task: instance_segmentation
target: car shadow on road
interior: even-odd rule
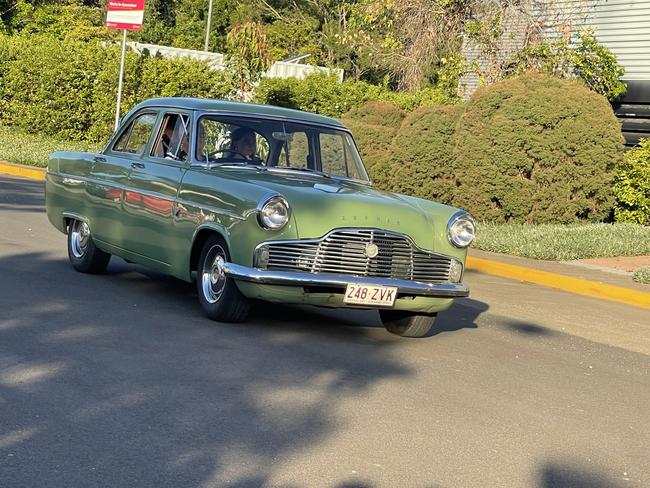
[[[628,473],[618,473],[626,479],[619,482],[612,479],[610,475],[597,471],[592,467],[585,466],[577,463],[570,463],[566,461],[560,463],[556,462],[547,462],[543,464],[539,472],[539,488],[621,488],[625,486],[637,486],[634,484],[630,485],[630,478],[626,476]]]
[[[303,305],[292,305],[255,301],[252,307],[251,314],[245,325],[247,327],[259,327],[277,331],[300,332],[317,335],[339,336],[348,339],[355,338],[367,339],[367,332],[373,329],[384,329],[377,310],[336,309]],[[112,258],[107,275],[121,275],[125,279],[138,282],[146,286],[153,298],[162,296],[163,301],[171,300],[183,300],[185,306],[198,316],[201,315],[196,294],[195,285],[150,270],[141,266],[127,263],[118,258]],[[478,317],[489,309],[489,305],[480,301],[469,298],[463,298],[455,301],[450,309],[439,314],[434,326],[427,337],[433,337],[440,334],[453,332],[465,329],[474,329],[478,327],[477,322]],[[385,339],[390,340],[395,337],[386,332]],[[235,328],[243,325],[230,325]]]
[[[250,324],[218,324],[203,318],[189,284],[115,261],[108,275],[96,276],[75,273],[66,261],[39,253],[0,256],[0,486],[53,486],[80,487],[103,486],[268,486],[278,467],[288,463],[309,463],[300,456],[348,427],[338,414],[347,402],[361,399],[376,383],[416,374],[400,359],[398,341],[374,339],[363,326],[331,326],[329,319],[301,311],[289,320],[305,323],[304,334],[277,325],[283,312],[279,309],[267,320],[259,316]],[[348,472],[332,468],[331,486],[349,479]],[[321,333],[311,333],[311,322],[320,323]]]

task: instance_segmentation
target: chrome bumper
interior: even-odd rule
[[[225,274],[233,279],[262,284],[307,287],[329,287],[343,289],[349,284],[356,284],[397,287],[399,294],[418,296],[449,298],[454,297],[465,297],[469,295],[469,290],[464,284],[442,283],[432,284],[400,279],[369,277],[364,277],[336,274],[319,274],[262,270],[248,267],[228,262],[222,262],[222,269]]]

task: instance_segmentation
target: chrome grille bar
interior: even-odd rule
[[[262,269],[282,271],[341,274],[362,277],[390,278],[431,283],[448,282],[451,263],[451,258],[419,249],[406,235],[380,229],[339,229],[331,232],[321,239],[314,240],[270,241],[257,247],[268,251],[268,257]],[[369,258],[365,252],[370,244],[376,245],[378,249],[377,255]]]

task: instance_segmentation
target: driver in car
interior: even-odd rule
[[[246,127],[241,127],[232,132],[231,137],[231,142],[230,147],[232,151],[231,156],[236,159],[259,160],[256,156],[256,136],[254,131]]]

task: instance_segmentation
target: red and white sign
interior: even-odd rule
[[[143,24],[145,0],[108,0],[108,7],[106,24],[107,28],[133,30],[140,30]]]

